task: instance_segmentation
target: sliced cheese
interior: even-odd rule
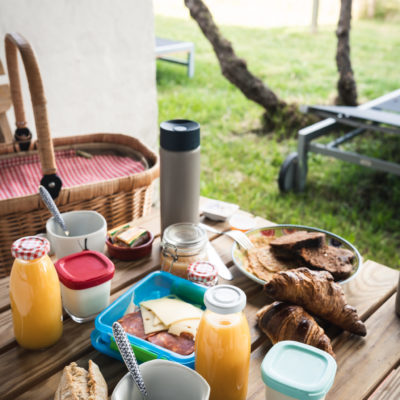
[[[196,307],[191,304],[176,298],[166,297],[158,299],[145,301],[141,303],[144,307],[150,310],[160,319],[162,323],[168,327],[172,324],[179,321],[190,319],[199,319],[202,315],[202,310]]]
[[[196,336],[197,331],[199,323],[200,323],[200,318],[195,318],[197,319],[188,319],[176,322],[170,325],[168,332],[177,336],[178,336],[182,333],[188,333],[192,335],[194,340]]]
[[[141,304],[140,306],[142,317],[144,329],[145,334],[148,334],[161,331],[163,330],[167,330],[167,328],[153,312]]]

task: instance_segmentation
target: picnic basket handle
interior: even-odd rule
[[[26,122],[18,64],[17,49],[21,56],[25,70],[29,86],[34,115],[37,134],[37,145],[43,176],[41,183],[48,189],[53,198],[57,197],[62,185],[60,178],[56,174],[56,165],[53,144],[50,133],[46,104],[46,98],[44,92],[43,84],[38,64],[33,50],[30,44],[23,36],[18,33],[7,33],[5,39],[5,47],[11,94],[15,115],[17,128],[26,128]]]

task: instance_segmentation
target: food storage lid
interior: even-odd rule
[[[14,258],[25,260],[32,260],[40,258],[49,252],[50,248],[50,244],[48,240],[44,237],[32,236],[27,236],[29,237],[24,237],[17,240],[12,244],[11,251]]]
[[[166,228],[163,234],[162,244],[161,245],[163,248],[169,246],[175,247],[179,253],[185,252],[185,250],[190,253],[190,252],[194,252],[204,247],[208,239],[205,230],[196,224],[192,223],[178,223],[169,226]]]
[[[232,229],[241,230],[239,231],[245,232],[255,227],[256,222],[254,217],[252,217],[240,214],[233,214],[229,219],[229,223]]]
[[[196,149],[200,144],[200,126],[197,122],[183,119],[176,119],[163,122],[160,125],[160,144],[161,148],[171,151],[190,151]]]
[[[68,288],[77,290],[90,288],[101,284],[110,280],[114,275],[115,267],[111,260],[101,253],[96,251],[83,251],[81,252],[72,254],[58,260],[55,265],[60,281]]]
[[[214,281],[218,275],[216,267],[212,263],[205,261],[196,261],[198,262],[191,263],[188,268],[188,280],[198,283],[209,283]]]
[[[225,202],[217,200],[208,200],[202,209],[203,212],[206,217],[212,220],[219,221],[224,221],[231,216],[239,209],[239,205]]]
[[[246,304],[246,296],[244,292],[239,288],[235,286],[229,285],[218,285],[207,290],[204,296],[204,302],[207,308],[208,309],[219,314],[228,314],[235,313],[239,312],[243,310]]]
[[[311,346],[299,342],[291,341],[282,341],[274,345],[265,356],[261,366],[262,378],[265,384],[276,391],[290,397],[301,400],[317,400],[323,398],[329,390],[333,383],[336,372],[336,363],[333,357],[326,352]]]

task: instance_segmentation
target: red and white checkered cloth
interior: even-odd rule
[[[56,158],[57,172],[61,179],[65,188],[91,183],[99,182],[131,175],[137,173],[142,172],[145,168],[143,164],[128,157],[112,155],[95,155],[90,159],[77,156],[75,150],[69,150],[55,151]],[[39,184],[42,177],[42,173],[38,154],[23,156],[0,160],[0,200],[12,198],[37,193]]]

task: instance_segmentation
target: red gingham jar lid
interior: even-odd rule
[[[188,279],[194,282],[206,284],[215,281],[217,276],[217,272],[216,268],[212,263],[204,261],[198,261],[189,265],[188,270]]]
[[[13,243],[11,248],[11,252],[14,258],[25,260],[33,260],[41,257],[48,253],[50,249],[50,245],[49,241],[45,238],[36,236],[27,236],[29,237],[24,237],[17,240]]]

